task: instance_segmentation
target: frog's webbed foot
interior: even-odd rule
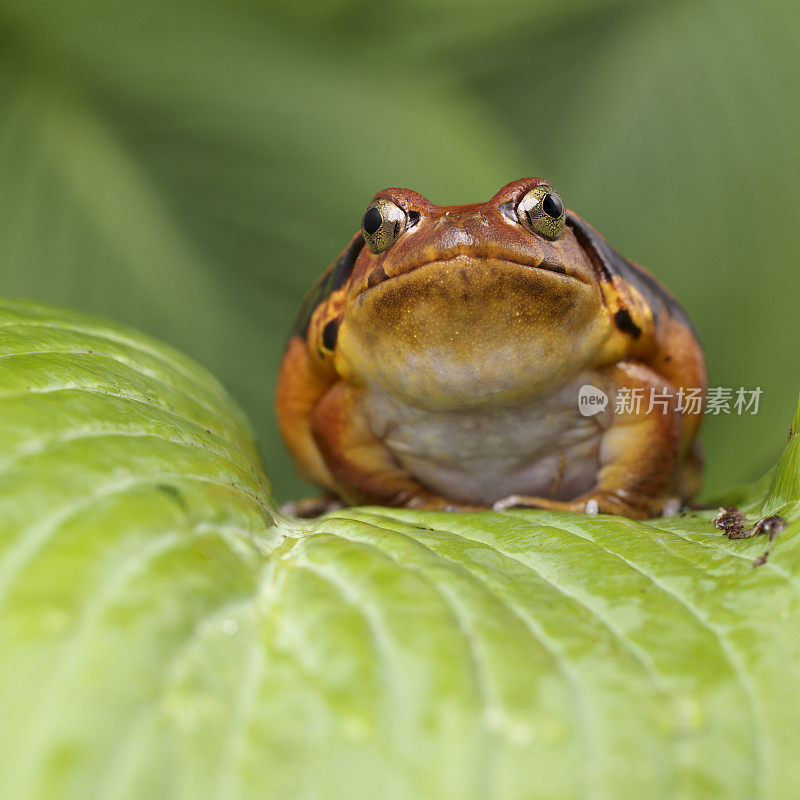
[[[665,504],[663,499],[633,497],[627,498],[612,492],[597,492],[583,495],[569,501],[560,501],[537,496],[521,495],[511,495],[494,503],[493,507],[495,511],[503,511],[515,508],[527,508],[590,514],[615,514],[634,519],[644,519],[659,515],[662,511]]]
[[[410,509],[436,511],[459,512],[474,512],[487,511],[488,507],[483,505],[469,504],[451,500],[445,497],[425,492],[422,492],[412,497],[404,498],[402,502],[396,504]]]
[[[344,503],[337,497],[331,494],[325,494],[317,496],[309,497],[296,501],[291,501],[284,504],[281,508],[281,513],[301,518],[313,518],[329,512],[339,510],[345,507]]]
[[[536,496],[515,494],[508,496],[497,501],[493,504],[493,510],[500,512],[517,508],[540,509],[595,514],[599,513],[599,505],[596,499],[581,501],[558,501]]]

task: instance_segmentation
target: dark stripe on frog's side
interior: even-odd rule
[[[351,274],[356,260],[364,245],[363,235],[358,233],[343,252],[337,261],[329,266],[306,294],[297,315],[292,333],[304,337],[307,333],[314,310],[335,291],[345,285]]]
[[[578,241],[591,258],[601,280],[611,282],[614,276],[618,276],[631,285],[640,293],[651,309],[656,324],[658,324],[660,314],[664,312],[684,325],[696,336],[693,326],[687,314],[678,302],[655,278],[626,259],[617,251],[592,227],[578,216],[568,210],[566,223],[572,228]]]
[[[338,328],[339,324],[338,320],[335,319],[328,322],[323,329],[322,334],[322,342],[324,347],[328,350],[332,352],[335,348],[338,336]]]
[[[639,337],[642,333],[641,329],[633,320],[629,312],[626,308],[621,308],[614,315],[615,326],[621,331],[630,335],[635,339]]]

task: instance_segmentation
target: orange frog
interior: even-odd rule
[[[363,215],[361,229],[305,297],[281,365],[276,400],[281,433],[303,476],[327,489],[327,497],[300,502],[298,513],[310,515],[342,503],[466,510],[520,506],[559,510],[615,513],[634,518],[655,516],[693,495],[700,476],[699,449],[694,441],[702,416],[707,377],[702,350],[687,316],[673,296],[646,270],[622,257],[588,224],[567,209],[549,182],[531,177],[511,182],[486,203],[438,207],[411,190],[392,188],[378,192]]]

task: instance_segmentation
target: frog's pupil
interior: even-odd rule
[[[542,207],[546,214],[551,217],[556,219],[561,216],[563,209],[563,203],[556,195],[549,193],[543,198]]]
[[[365,233],[371,235],[377,232],[382,223],[382,217],[380,211],[375,207],[370,207],[363,216],[362,226]]]

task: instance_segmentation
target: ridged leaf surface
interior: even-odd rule
[[[139,334],[75,314],[4,301],[0,309],[0,760],[4,798],[184,798],[514,800],[533,798],[786,798],[800,796],[800,763],[796,758],[800,720],[800,441],[795,432],[771,477],[737,498],[752,518],[779,512],[790,522],[764,565],[752,566],[769,545],[764,537],[729,542],[710,522],[712,511],[640,523],[613,517],[531,512],[448,514],[373,508],[352,509],[304,524],[277,516],[244,419],[217,382],[179,354]]]

